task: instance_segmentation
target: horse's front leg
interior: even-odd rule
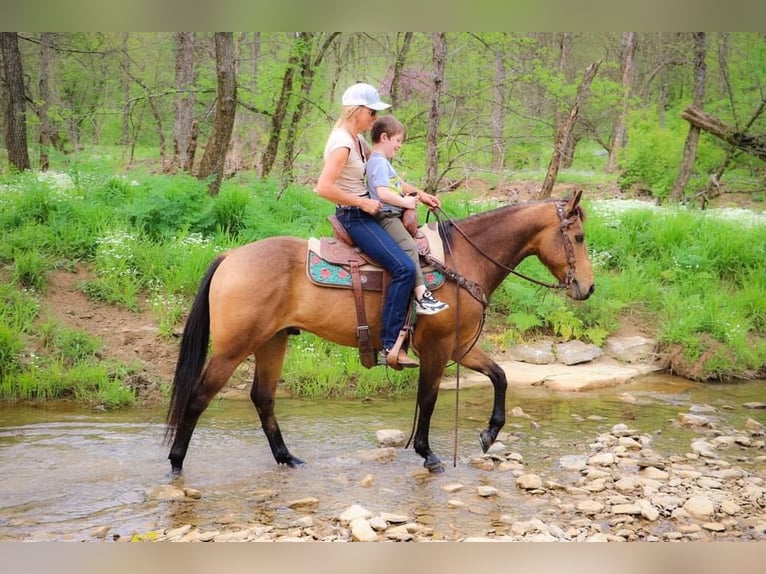
[[[505,424],[505,410],[507,383],[506,375],[502,368],[478,347],[474,347],[467,355],[460,360],[461,365],[481,373],[489,377],[493,385],[494,393],[493,405],[488,427],[480,432],[479,438],[482,450],[486,452],[495,441],[499,432]]]
[[[255,353],[256,362],[254,378],[250,395],[259,417],[273,455],[277,463],[293,467],[304,462],[291,454],[286,446],[274,413],[274,404],[277,384],[280,376],[287,346],[287,330],[278,333],[271,339],[259,347]]]
[[[442,473],[445,469],[443,463],[432,451],[429,442],[430,423],[438,395],[440,379],[446,362],[421,354],[420,358],[421,362],[417,397],[418,413],[417,424],[413,442],[415,451],[424,458],[424,466],[432,473]]]

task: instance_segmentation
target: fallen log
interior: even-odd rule
[[[766,136],[759,136],[749,135],[736,129],[717,118],[703,111],[695,106],[689,106],[682,113],[682,118],[697,127],[719,138],[733,146],[766,162]]]

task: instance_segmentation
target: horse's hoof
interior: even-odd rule
[[[287,466],[290,468],[295,468],[299,465],[305,464],[306,463],[302,460],[291,455],[281,460],[278,461],[278,464]]]
[[[479,439],[481,448],[485,454],[492,445],[494,441],[487,430],[480,431]]]
[[[445,472],[445,468],[441,461],[437,461],[429,463],[428,462],[424,463],[424,467],[432,474],[439,474]]]

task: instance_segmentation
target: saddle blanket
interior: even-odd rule
[[[352,278],[349,265],[329,261],[321,256],[321,241],[313,237],[309,241],[307,256],[307,275],[312,282],[322,286],[353,289]],[[368,263],[360,266],[360,281],[364,290],[382,291],[383,277],[384,270],[379,266]],[[434,291],[443,285],[445,281],[445,276],[431,266],[421,267],[428,290]]]

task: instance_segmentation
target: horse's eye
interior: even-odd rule
[[[583,243],[584,241],[584,234],[580,233],[579,233],[575,235],[575,241],[578,243]]]

